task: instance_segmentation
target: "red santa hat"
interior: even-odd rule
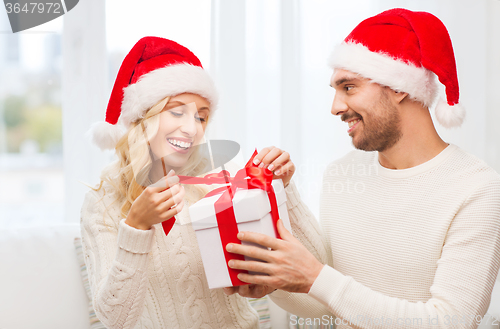
[[[173,41],[157,37],[144,37],[137,42],[125,58],[119,70],[107,107],[105,121],[94,123],[90,130],[94,143],[102,149],[111,149],[115,147],[118,141],[125,133],[131,123],[143,117],[146,111],[163,99],[168,96],[173,96],[183,93],[194,93],[206,98],[210,103],[213,112],[217,104],[218,96],[213,80],[203,68],[198,58],[188,49]]]
[[[461,125],[465,116],[465,109],[459,105],[459,89],[455,59],[452,44],[447,30],[443,23],[435,16],[426,12],[414,12],[409,10],[397,8],[386,11],[362,21],[345,39],[342,44],[336,47],[329,61],[332,68],[340,68],[356,73],[377,83],[387,86],[396,91],[405,92],[413,99],[420,102],[426,107],[430,107],[434,102],[438,93],[435,74],[446,88],[447,103],[441,100],[436,107],[435,111],[438,122],[445,127],[456,127]]]

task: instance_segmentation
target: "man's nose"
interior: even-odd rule
[[[334,115],[340,115],[348,111],[348,107],[345,101],[342,96],[339,96],[338,93],[336,93],[332,104],[331,113]]]

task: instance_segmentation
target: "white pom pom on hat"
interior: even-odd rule
[[[409,97],[430,108],[434,102],[438,93],[435,75],[446,88],[446,102],[438,102],[435,111],[437,121],[446,128],[457,127],[463,123],[465,116],[465,110],[459,103],[459,87],[455,59],[452,44],[447,30],[443,23],[435,16],[426,12],[416,12],[405,9],[397,8],[382,12],[361,22],[345,39],[342,44],[336,47],[330,58],[329,63],[332,68],[341,68],[358,74],[382,85],[388,86],[394,90],[408,93]]]
[[[444,101],[445,100],[440,99],[437,104],[435,108],[435,115],[437,120],[443,127],[448,128],[458,127],[461,126],[465,118],[466,114],[465,108],[461,104],[451,105]]]

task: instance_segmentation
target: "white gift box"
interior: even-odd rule
[[[189,211],[191,222],[196,233],[198,243],[206,275],[210,289],[232,286],[223,249],[217,221],[214,203],[221,197],[222,193],[202,199],[189,207]],[[265,191],[258,189],[238,189],[233,198],[233,207],[238,229],[238,231],[249,231],[261,233],[274,237],[276,237],[271,214],[271,208],[268,195]],[[272,182],[276,197],[279,215],[285,227],[291,232],[291,229],[286,204],[286,195],[281,178]],[[246,261],[251,259],[245,257]]]

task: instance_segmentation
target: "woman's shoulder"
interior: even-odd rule
[[[111,214],[117,211],[119,212],[120,199],[116,190],[109,182],[103,181],[102,183],[93,188],[91,188],[86,192],[84,200],[82,207],[82,218],[85,212],[97,213],[101,213],[105,211],[109,212]]]

